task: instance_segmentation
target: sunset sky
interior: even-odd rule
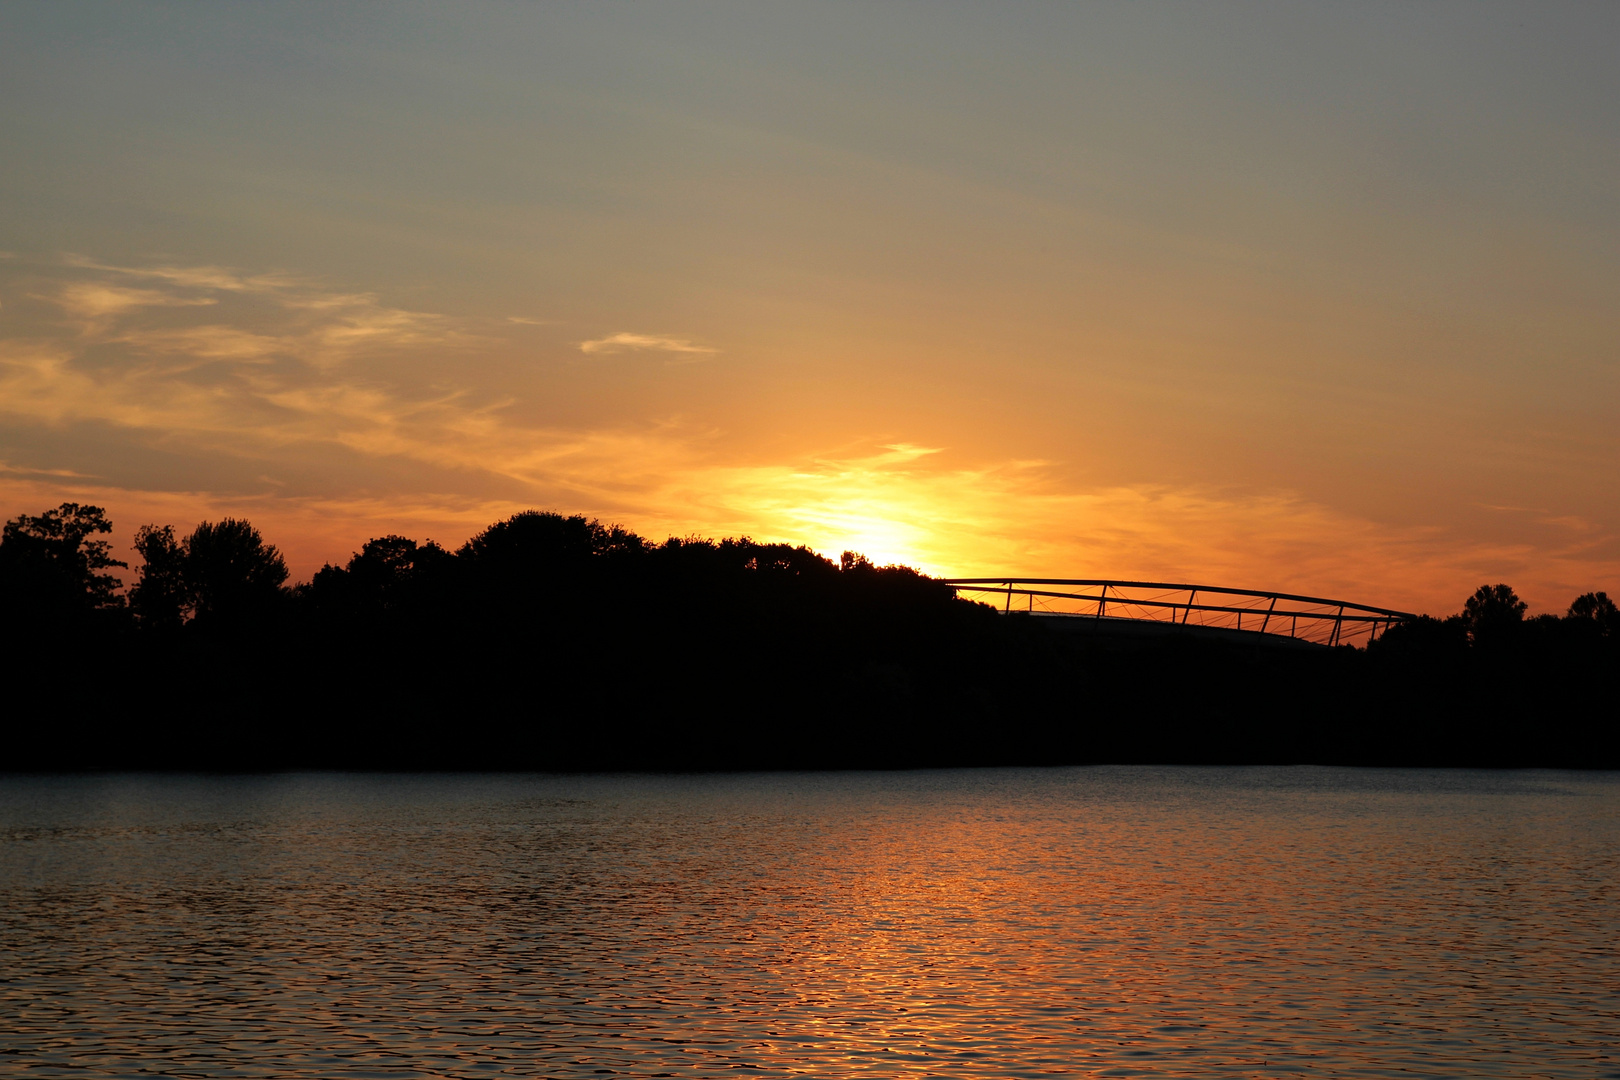
[[[67,499],[106,506],[125,554],[135,526],[246,515],[287,553],[297,579],[385,532],[455,544],[494,519],[528,507],[588,514],[650,535],[749,535],[912,564],[931,573],[1154,578],[1305,592],[1443,615],[1482,582],[1508,581],[1540,612],[1620,578],[1620,4],[892,4],[224,5],[62,2],[0,5],[0,514],[36,513]]]

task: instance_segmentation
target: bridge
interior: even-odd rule
[[[1325,646],[1368,643],[1397,623],[1417,617],[1410,613],[1345,601],[1283,593],[1193,584],[1098,579],[1004,578],[943,579],[965,597],[993,603],[1007,613],[1021,612],[1051,618],[1053,628],[1131,632],[1192,632],[1260,643],[1288,641]]]

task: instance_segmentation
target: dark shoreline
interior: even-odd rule
[[[0,769],[286,769],[674,771],[1161,763],[1613,768],[1620,765],[1620,616],[1602,593],[1579,597],[1566,617],[1528,617],[1507,585],[1481,587],[1457,616],[1397,623],[1368,647],[1275,647],[1263,638],[1199,633],[1054,632],[1049,620],[1002,614],[906,567],[877,567],[851,552],[835,563],[803,547],[694,539],[655,543],[590,520],[530,512],[493,525],[455,552],[397,536],[375,539],[343,567],[325,566],[311,583],[288,588],[281,558],[246,522],[206,523],[183,540],[169,530],[142,530],[144,564],[126,598],[95,562],[100,510],[64,505],[55,516],[9,522],[0,557],[0,668],[6,691],[0,727]],[[47,535],[54,522],[89,522],[69,547]]]
[[[73,684],[79,708],[46,724],[8,722],[0,769],[277,771],[291,769],[410,771],[720,771],[1122,764],[1620,768],[1620,743],[1601,682],[1563,683],[1550,701],[1540,666],[1509,667],[1471,656],[1453,668],[1405,664],[1359,649],[1274,650],[1182,639],[1148,645],[1041,635],[993,613],[973,630],[986,658],[978,669],[953,675],[929,658],[759,673],[719,683],[734,668],[676,649],[618,670],[576,654],[534,664],[528,678],[501,678],[501,659],[472,655],[425,669],[404,656],[363,665],[365,674],[317,662],[336,642],[308,639],[296,655],[279,657],[280,678],[267,680],[207,648],[154,658],[126,651],[124,665],[41,680],[8,673],[15,716],[40,716],[61,705],[56,687]]]

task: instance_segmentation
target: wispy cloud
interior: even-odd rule
[[[374,293],[324,290],[306,281],[279,274],[244,275],[216,266],[121,266],[72,255],[64,261],[75,272],[92,274],[91,280],[73,280],[38,298],[54,303],[79,322],[79,333],[89,338],[129,346],[141,352],[191,356],[204,360],[258,360],[278,354],[318,366],[331,366],[360,353],[427,345],[458,346],[480,340],[442,315],[388,306]],[[250,329],[211,318],[210,324],[186,327],[141,325],[141,317],[147,310],[218,306],[231,303],[238,322],[249,319],[258,324]],[[121,283],[139,279],[141,286]]]
[[[125,313],[144,307],[180,307],[212,305],[218,301],[208,297],[186,297],[156,290],[114,286],[93,282],[81,282],[67,285],[53,296],[47,297],[73,316],[94,320]]]
[[[282,337],[252,332],[225,325],[204,325],[177,329],[157,330],[128,330],[111,339],[144,353],[163,354],[192,358],[205,362],[220,360],[243,361],[261,361],[288,350],[288,342]]]
[[[345,303],[312,308],[332,313],[333,319],[316,328],[309,336],[315,350],[308,354],[313,359],[335,359],[363,348],[416,346],[427,344],[448,344],[466,336],[451,329],[442,316],[379,306],[374,297],[345,297]]]
[[[57,427],[79,424],[109,425],[182,454],[261,456],[279,447],[331,445],[373,455],[399,454],[437,461],[446,460],[430,429],[436,425],[453,435],[472,412],[455,392],[438,388],[420,397],[366,382],[343,362],[365,357],[396,358],[413,350],[463,345],[478,340],[441,315],[386,306],[375,294],[320,289],[282,277],[241,275],[218,267],[121,267],[78,257],[67,262],[75,279],[43,293],[73,319],[74,335],[0,340],[0,415]],[[185,309],[208,312],[203,323]]]
[[[698,344],[686,339],[663,335],[655,335],[620,332],[605,337],[580,342],[579,349],[589,355],[614,353],[628,351],[655,351],[679,354],[716,354],[718,349]]]
[[[515,324],[529,326],[537,326],[554,325],[554,321],[522,316],[507,316],[506,321]]]
[[[289,276],[278,274],[242,275],[225,268],[210,266],[179,266],[171,265],[125,266],[105,263],[79,255],[68,255],[63,258],[67,266],[117,276],[158,281],[179,287],[232,292],[268,292],[297,287],[301,282]]]
[[[22,466],[16,466],[4,461],[0,461],[0,473],[18,476],[64,478],[82,480],[93,480],[99,478],[69,469],[45,469]]]

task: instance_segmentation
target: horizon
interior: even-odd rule
[[[1482,583],[1509,582],[1536,612],[1558,612],[1585,591],[1620,593],[1620,364],[1620,76],[1612,62],[1620,11],[1589,6],[977,8],[950,4],[851,10],[737,7],[225,8],[71,3],[0,8],[0,145],[0,465],[0,517],[40,513],[66,500],[106,507],[121,559],[137,526],[245,517],[286,554],[296,580],[390,532],[456,548],[477,530],[528,507],[596,518],[647,536],[750,536],[958,577],[1004,574],[1186,580],[1344,598],[1445,615]]]
[[[934,580],[957,581],[981,584],[992,581],[1013,583],[1022,586],[1012,591],[1019,594],[1033,582],[1044,580],[1041,576],[1004,573],[987,576],[952,578],[946,575],[929,573],[907,563],[869,559],[864,552],[848,550],[832,552],[789,540],[762,540],[748,535],[728,536],[706,536],[690,533],[683,536],[670,535],[660,540],[625,529],[652,549],[684,542],[762,544],[780,544],[807,552],[837,567],[843,557],[853,556],[857,561],[881,568],[914,571]],[[360,544],[346,556],[325,559],[308,573],[301,575],[295,572],[272,537],[265,536],[250,519],[224,517],[218,522],[200,522],[201,526],[235,520],[252,527],[258,534],[268,553],[282,560],[289,569],[287,589],[295,589],[312,584],[316,573],[322,569],[342,569],[361,555]],[[437,545],[450,555],[461,555],[482,533],[513,520],[505,518],[476,530],[459,543],[444,543],[432,537],[413,537],[392,534],[369,537],[367,543],[392,537],[406,539],[421,545]],[[141,562],[123,560],[129,564],[106,569],[118,582],[113,595],[127,598],[138,579]],[[624,527],[618,523],[603,521],[583,515],[570,515],[528,507],[512,517],[535,513],[588,522],[592,526],[614,531]],[[1195,585],[1194,592],[1201,588],[1231,589],[1258,595],[1276,591],[1263,589],[1247,589],[1239,582],[1202,582]],[[1461,618],[1466,598],[1449,611],[1425,611],[1400,613],[1404,616],[1432,617],[1437,619]],[[1123,587],[1162,587],[1176,589],[1193,583],[1169,583],[1112,579],[1111,583]],[[119,541],[136,530],[121,527],[109,520],[111,528],[110,555],[116,559],[120,546]],[[997,607],[996,602],[984,598],[980,593],[997,593],[995,589],[985,590],[972,583],[962,590],[970,594],[959,598]],[[171,527],[176,539],[185,542],[191,529],[174,526],[173,522],[143,522],[141,526]],[[1574,613],[1574,606],[1567,604],[1562,608],[1544,612],[1526,609],[1525,616],[1531,618],[1543,614],[1557,616]],[[1324,603],[1344,602],[1364,606],[1349,597],[1298,597]],[[1083,615],[1084,611],[1074,611],[1060,606],[1047,608],[1040,614]],[[1491,587],[1512,589],[1511,583],[1481,583],[1479,592]],[[105,509],[91,504],[77,504],[84,510],[98,512]],[[1134,607],[1129,597],[1115,601],[1127,608]],[[139,547],[130,543],[128,550],[131,555],[140,556]],[[1598,590],[1594,594],[1601,600],[1606,598],[1606,591]],[[22,514],[22,521],[35,516]]]

